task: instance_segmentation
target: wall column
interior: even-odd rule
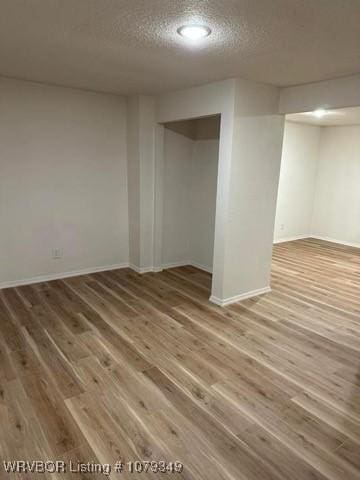
[[[219,167],[219,181],[217,203],[217,217],[215,238],[214,275],[211,300],[221,306],[270,291],[270,275],[274,226],[283,137],[284,117],[278,114],[279,90],[274,87],[241,80],[237,80],[236,87],[234,113],[232,129],[231,157],[224,173]]]
[[[127,130],[128,152],[128,185],[129,207],[129,257],[130,266],[140,273],[144,273],[153,270],[154,262],[154,229],[155,207],[154,185],[155,179],[155,134],[156,130],[155,115],[155,102],[152,97],[140,96],[133,96],[128,99],[128,121]]]

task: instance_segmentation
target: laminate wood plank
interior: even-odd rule
[[[116,421],[105,406],[101,398],[95,397],[91,394],[87,393],[65,401],[74,421],[78,424],[92,451],[100,462],[104,464],[108,463],[113,465],[120,460],[130,459],[137,460],[134,452],[130,446],[120,424]],[[121,475],[125,478],[132,478],[125,473]],[[89,457],[88,462],[94,456]]]
[[[21,298],[17,289],[3,289],[2,293],[7,305],[8,309],[11,314],[16,320],[19,325],[26,326],[32,324],[32,317],[28,307],[27,309]],[[30,304],[29,307],[33,307]]]
[[[65,453],[61,456],[59,456],[59,460],[64,462],[68,466],[72,463],[74,467],[80,464],[98,464],[100,463],[98,458],[87,442],[85,445],[82,445],[77,448]],[[104,480],[104,474],[95,472],[87,473],[89,472],[77,472],[69,471],[69,467],[66,473],[60,472],[62,473],[54,474],[53,473],[52,478],[56,478],[58,480]],[[71,469],[76,471],[76,468]]]
[[[10,354],[3,341],[3,340],[0,339],[0,376],[4,381],[8,381],[13,380],[18,377],[17,376],[17,372],[13,365],[11,361]]]
[[[80,446],[81,444],[85,443],[85,439],[81,436],[79,428],[72,420],[69,415],[66,408],[50,380],[44,374],[40,375],[31,373],[21,377],[21,381],[24,387],[29,402],[32,404],[40,423],[50,449],[54,457],[62,454]]]
[[[7,399],[5,408],[0,409],[1,428],[0,443],[0,459],[7,461],[26,459],[52,458],[53,453],[49,446],[48,439],[44,432],[36,412],[28,398],[19,379],[11,381],[7,383]],[[30,477],[36,479],[44,478],[49,479],[51,474],[34,474]],[[17,474],[12,474],[11,478],[20,478],[25,475]],[[3,476],[1,471],[0,478],[9,478],[9,474]]]
[[[51,309],[39,294],[37,289],[33,286],[28,286],[18,289],[21,298],[24,303],[24,307],[28,309],[30,317],[33,321],[28,326],[28,331],[32,331],[35,323],[43,328],[48,337],[57,349],[65,356],[67,360],[75,360],[89,356],[90,352],[81,341],[78,335],[75,336],[71,331]]]
[[[38,293],[45,303],[47,303],[50,308],[66,325],[72,333],[77,334],[82,333],[89,330],[89,326],[82,319],[78,313],[82,313],[81,307],[74,302],[71,302],[61,291],[54,288],[44,289]]]
[[[343,433],[350,439],[352,439],[360,445],[360,423],[356,420],[348,416],[347,412],[341,412],[332,405],[328,404],[315,395],[307,393],[303,393],[292,398],[292,402],[300,406],[306,411],[312,413],[317,418],[323,421],[334,428],[338,431]]]
[[[7,305],[2,298],[0,293],[0,336],[3,340],[3,344],[5,344],[8,350],[13,351],[20,350],[25,347],[25,341],[19,324],[16,323],[16,318],[13,317],[12,314]]]
[[[233,480],[234,476],[221,465],[216,462],[212,462],[211,468],[209,468],[209,451],[211,451],[208,440],[199,436],[196,426],[185,417],[179,413],[176,409],[172,408],[167,410],[163,410],[153,415],[148,418],[148,427],[162,444],[162,448],[167,451],[167,455],[172,459],[173,452],[176,451],[178,460],[185,465],[184,474],[184,478],[196,480]],[[239,473],[237,478],[241,479],[245,478]]]
[[[355,471],[360,471],[360,457],[359,453],[360,447],[359,443],[357,443],[351,440],[347,440],[338,448],[336,452],[336,456],[340,458],[345,460],[352,465]]]
[[[110,463],[120,460],[179,461],[184,463],[184,472],[163,476],[188,480],[354,480],[360,478],[360,250],[313,239],[278,244],[273,249],[272,292],[223,308],[209,302],[211,275],[190,266],[141,275],[129,269],[115,270],[4,290],[0,293],[0,457]],[[26,476],[46,479],[101,478],[93,474],[65,475]],[[123,472],[121,478],[159,478],[155,473],[131,474]]]
[[[56,346],[47,332],[40,329],[36,326],[30,328],[29,326],[25,333],[27,341],[42,367],[53,380],[64,399],[82,393],[82,386],[71,363],[66,358]]]

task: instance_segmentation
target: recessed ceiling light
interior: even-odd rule
[[[328,111],[324,109],[320,108],[312,112],[313,115],[318,118],[321,118],[328,114]]]
[[[211,30],[208,26],[202,25],[183,25],[177,29],[178,34],[188,39],[196,41],[206,37],[210,35],[211,34]]]

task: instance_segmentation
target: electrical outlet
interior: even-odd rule
[[[284,230],[285,229],[285,225],[283,224],[281,224],[280,227],[281,230]]]
[[[54,248],[53,250],[52,248],[52,258],[55,259],[61,259],[63,255],[62,249],[58,248]]]

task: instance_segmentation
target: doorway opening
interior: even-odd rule
[[[360,107],[353,107],[292,114],[286,116],[278,195],[274,239],[275,243],[279,243],[309,238],[351,246],[360,247],[359,211],[360,207],[360,163],[359,159],[360,145]]]

